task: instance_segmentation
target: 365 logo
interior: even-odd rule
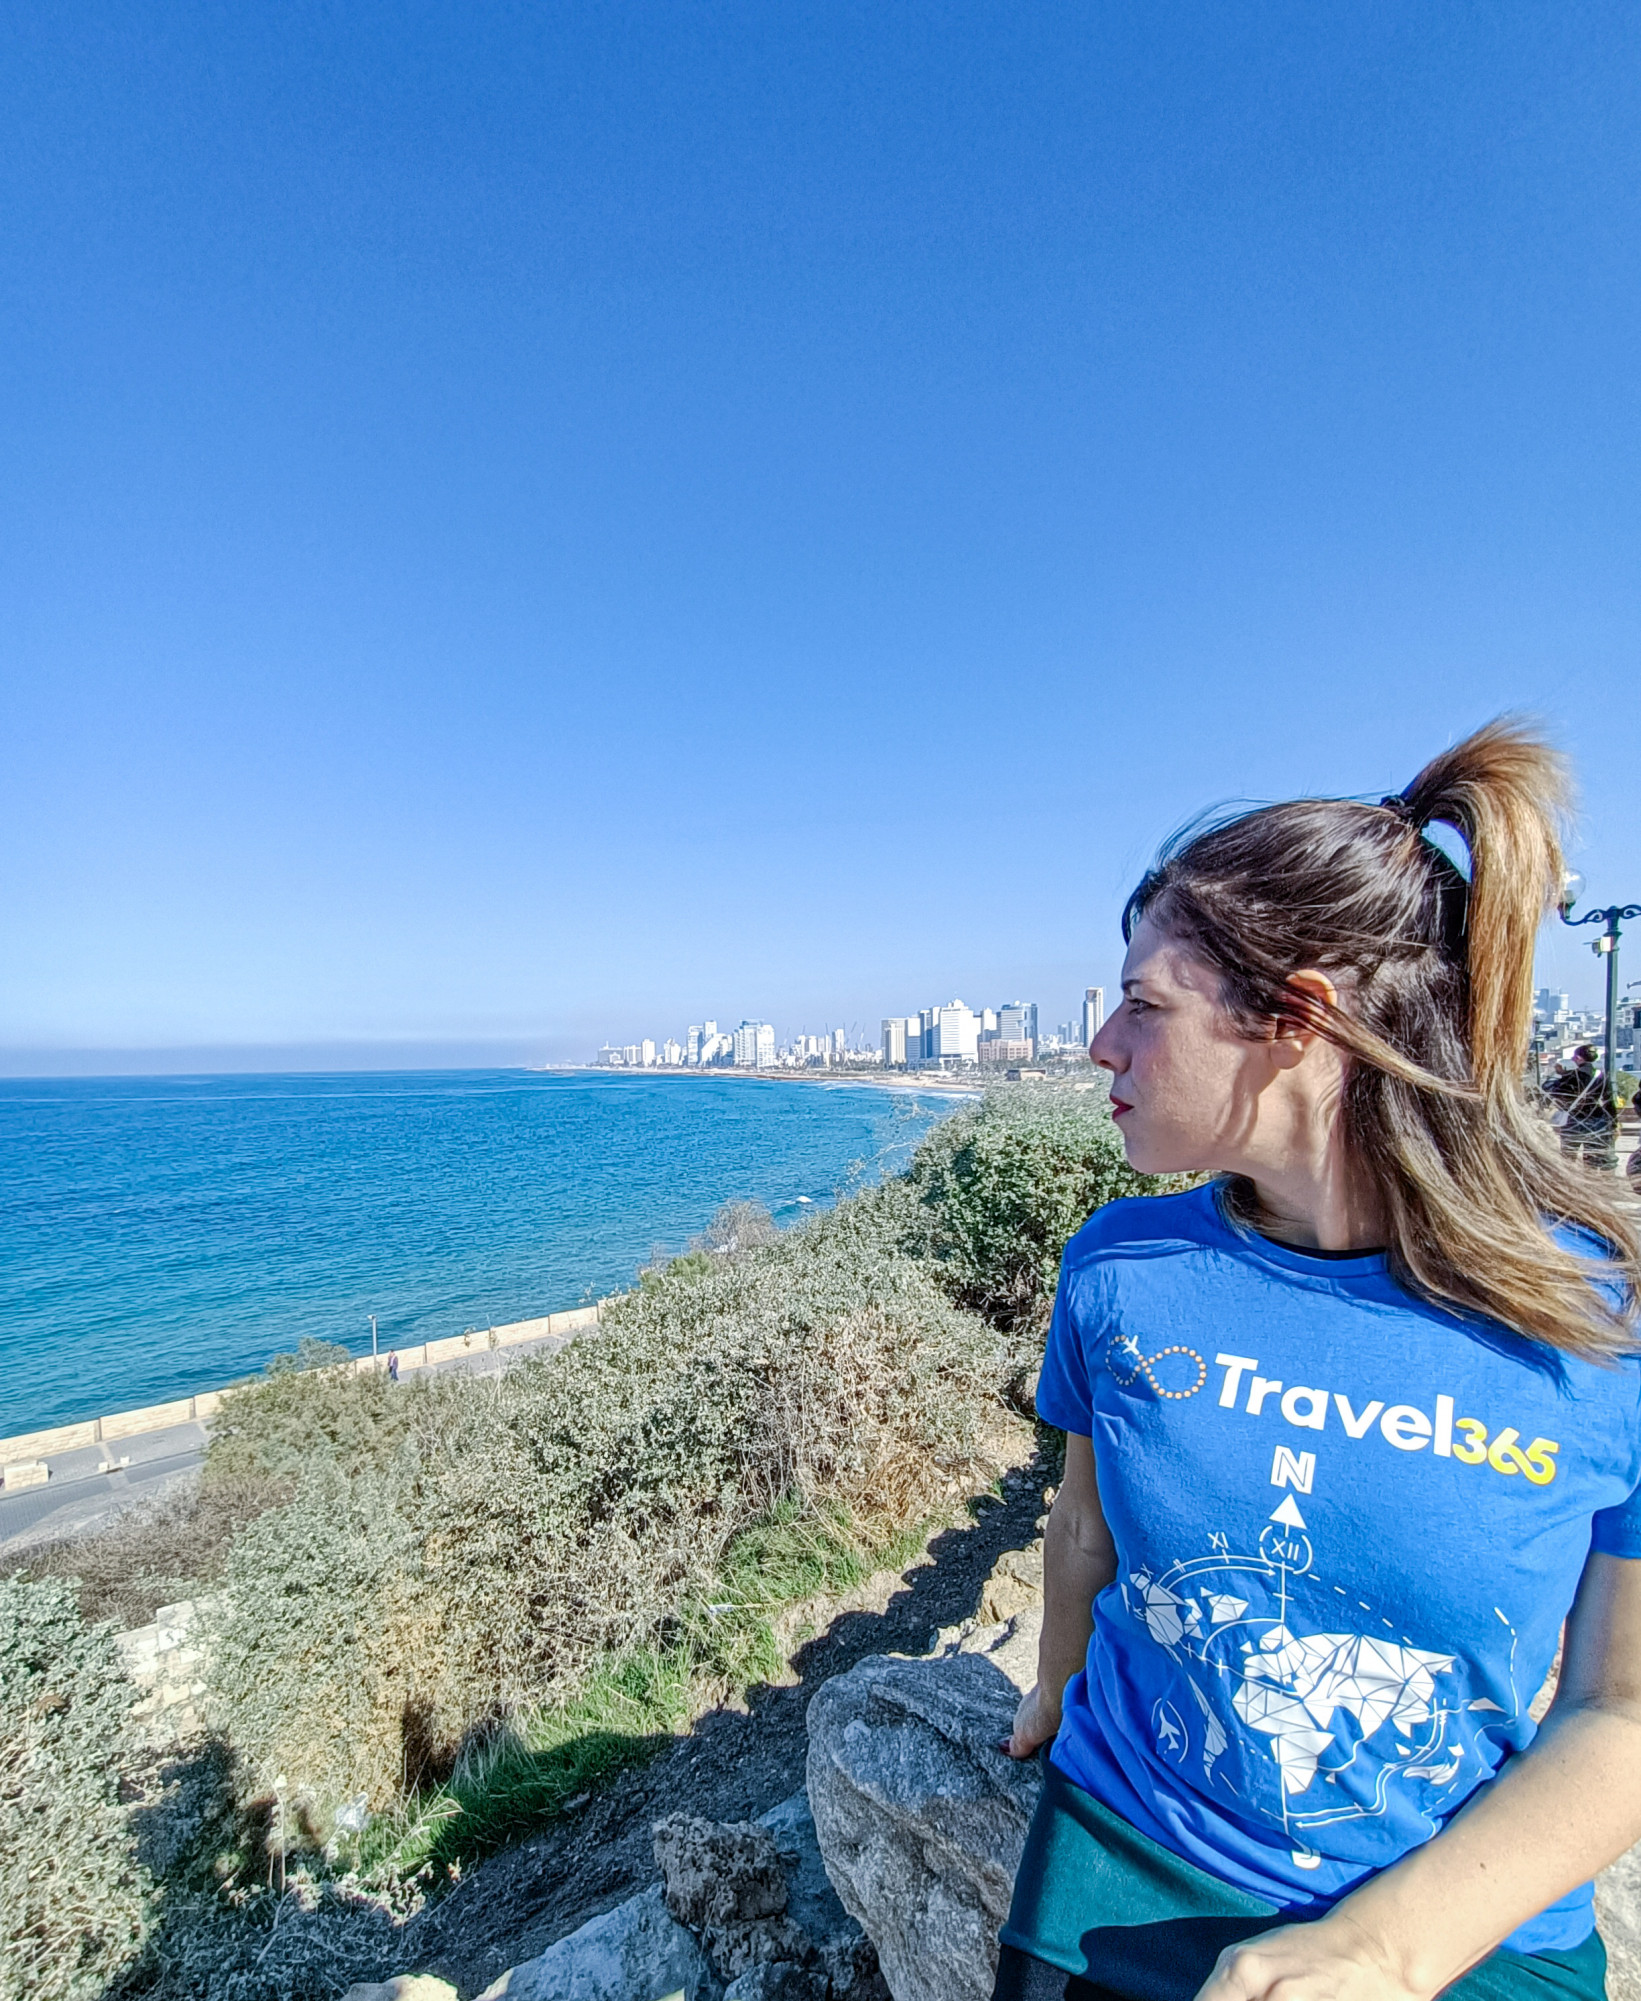
[[[1560,1449],[1558,1442],[1537,1436],[1525,1447],[1520,1446],[1518,1430],[1514,1427],[1504,1429],[1490,1443],[1487,1427],[1478,1420],[1466,1417],[1455,1419],[1454,1431],[1461,1436],[1452,1445],[1452,1457],[1468,1465],[1488,1464],[1495,1472],[1512,1477],[1519,1473],[1533,1485],[1544,1486],[1553,1482],[1557,1470],[1554,1456]]]

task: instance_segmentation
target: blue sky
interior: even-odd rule
[[[1578,859],[1598,893],[1639,899],[1638,14],[1626,6],[985,5],[213,6],[82,0],[10,10],[0,40],[0,1068],[260,1061],[584,1057],[598,1041],[756,1013],[789,1029],[859,1023],[942,999],[1036,998],[1052,1020],[1117,969],[1119,904],[1156,840],[1207,802],[1399,786],[1438,746],[1503,707],[1539,711],[1578,761],[1585,801]],[[1550,936],[1543,969],[1593,1000],[1599,969],[1581,942]]]

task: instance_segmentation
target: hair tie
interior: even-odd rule
[[[1409,826],[1416,825],[1414,811],[1404,794],[1385,795],[1379,802],[1380,807],[1391,812]]]

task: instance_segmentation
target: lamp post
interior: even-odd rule
[[[1566,874],[1558,904],[1561,921],[1570,926],[1604,924],[1604,930],[1591,949],[1606,960],[1606,1000],[1604,1050],[1604,1080],[1609,1097],[1613,1094],[1616,1069],[1616,1019],[1618,999],[1618,959],[1621,921],[1641,917],[1641,905],[1632,904],[1595,909],[1575,918],[1571,913],[1585,890],[1583,878],[1575,872]]]
[[[377,1317],[374,1313],[368,1316],[372,1332],[372,1354],[373,1362],[378,1356],[378,1342]]]

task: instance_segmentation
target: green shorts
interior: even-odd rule
[[[1005,1926],[996,2001],[1192,2001],[1225,1947],[1291,1920],[1276,1907],[1219,1881],[1144,1836],[1060,1773],[1044,1758],[1046,1781],[1028,1836]],[[1442,2001],[1604,2001],[1606,1953],[1595,1931],[1571,1951],[1526,1955],[1500,1948],[1447,1990]]]

